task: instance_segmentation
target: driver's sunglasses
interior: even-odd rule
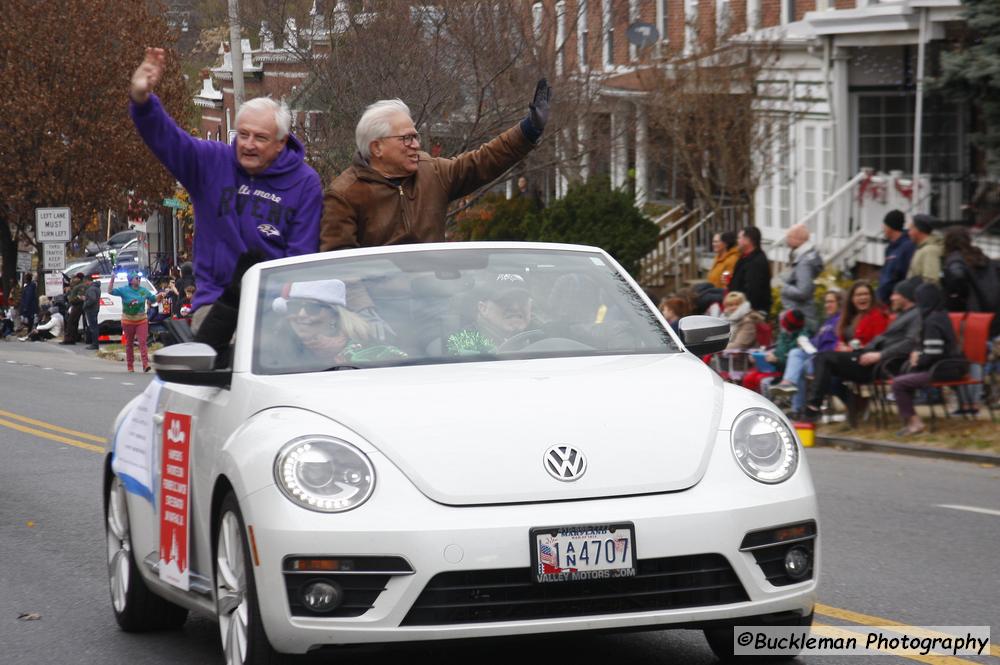
[[[330,311],[336,316],[336,310],[334,306],[328,303],[311,299],[301,298],[290,298],[287,302],[287,311],[296,315],[303,311],[309,316],[316,316],[325,311]]]
[[[414,132],[402,135],[396,135],[381,137],[386,139],[393,138],[397,138],[401,140],[405,147],[411,147],[415,143],[420,144],[420,136],[418,132]]]

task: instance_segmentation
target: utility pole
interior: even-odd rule
[[[231,48],[231,56],[234,99],[234,115],[244,101],[244,82],[242,65],[243,61],[241,41],[241,31],[238,0],[228,0],[228,6]]]

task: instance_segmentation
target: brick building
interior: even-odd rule
[[[804,220],[821,240],[825,253],[878,264],[883,250],[877,241],[884,212],[893,207],[929,211],[944,221],[959,221],[982,173],[982,158],[971,146],[968,136],[975,124],[975,110],[926,91],[923,96],[921,170],[916,204],[911,201],[919,42],[925,42],[925,78],[936,72],[941,51],[964,29],[960,0],[634,0],[546,0],[532,5],[537,37],[553,50],[556,76],[587,76],[597,83],[601,102],[590,116],[580,118],[576,136],[561,136],[560,141],[583,145],[599,126],[609,137],[602,152],[590,155],[577,173],[607,172],[614,186],[624,186],[633,177],[637,203],[656,201],[670,204],[685,201],[684,181],[671,166],[671,155],[653,133],[647,119],[649,94],[638,73],[649,67],[666,67],[696,52],[696,43],[768,41],[779,53],[758,84],[770,101],[768,113],[786,114],[788,136],[775,144],[774,169],[759,187],[753,202],[753,219],[768,243],[776,243],[792,223]],[[626,39],[629,26],[638,23],[653,25],[659,38],[644,55]],[[555,173],[554,195],[564,192],[568,175]]]

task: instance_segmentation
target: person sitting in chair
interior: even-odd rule
[[[859,350],[841,352],[835,351],[817,354],[814,362],[815,378],[810,386],[807,406],[803,418],[814,422],[819,419],[821,404],[830,391],[835,377],[858,383],[869,383],[878,377],[875,372],[880,369],[883,376],[887,373],[885,364],[903,360],[920,344],[921,314],[915,303],[915,294],[920,280],[909,279],[897,284],[890,299],[893,307],[898,316],[881,334]]]

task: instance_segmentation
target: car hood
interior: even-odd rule
[[[721,416],[723,385],[717,375],[692,355],[679,353],[666,355],[519,360],[375,369],[267,378],[270,396],[327,416],[358,433],[392,462],[430,499],[450,506],[567,500],[677,491],[693,486],[703,476]],[[556,445],[572,446],[586,455],[586,470],[576,481],[561,481],[551,476],[542,462],[547,450]]]

